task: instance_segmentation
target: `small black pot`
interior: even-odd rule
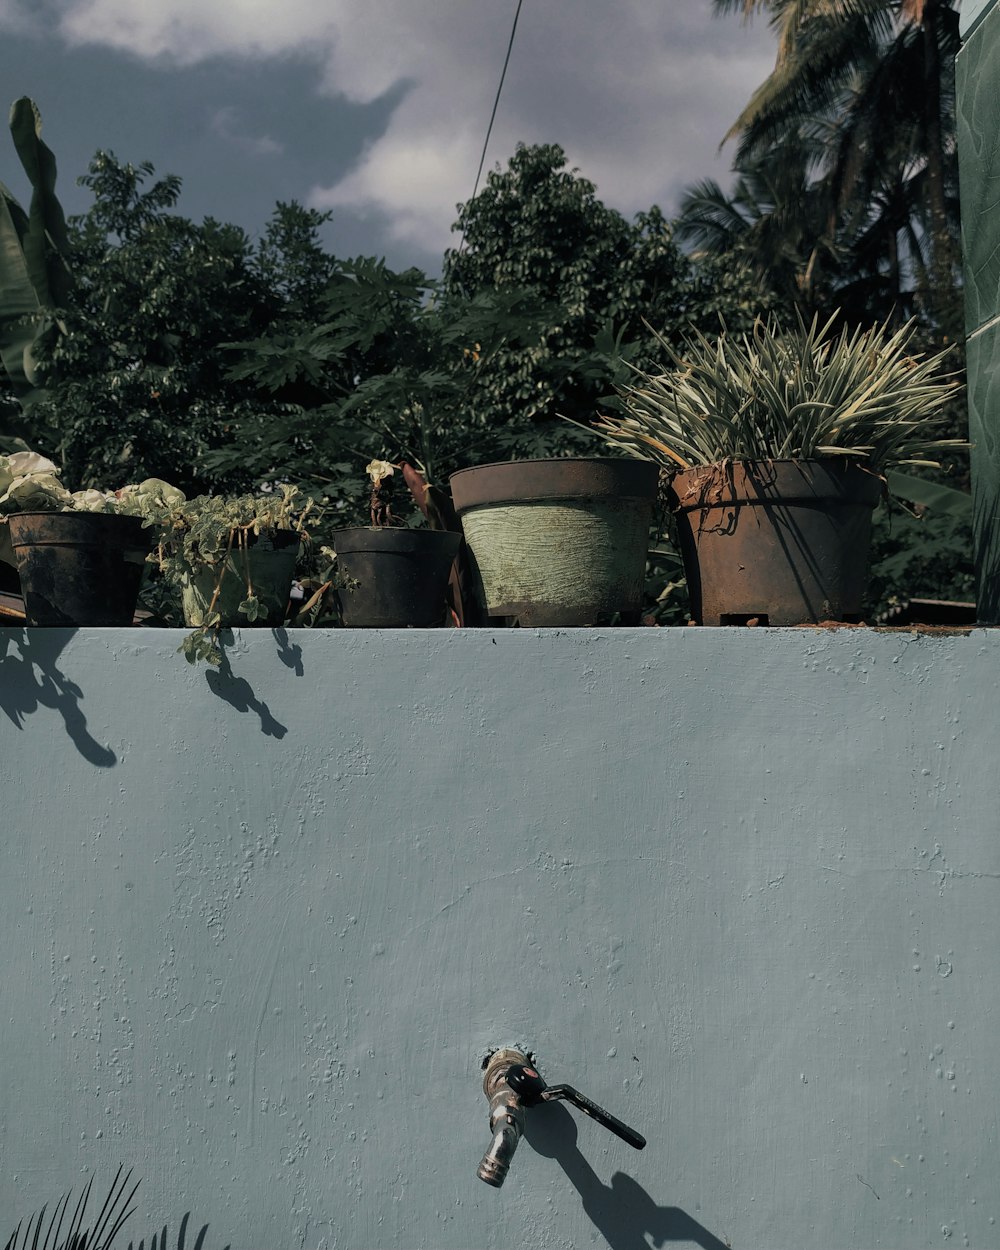
[[[352,628],[374,628],[437,627],[444,623],[446,612],[446,594],[450,571],[461,542],[461,534],[446,531],[378,528],[358,528],[338,531],[333,536],[340,571],[351,583],[339,592],[344,626]]]

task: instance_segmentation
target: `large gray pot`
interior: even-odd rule
[[[645,460],[608,458],[570,458],[497,463],[460,471],[450,478],[453,501],[461,520],[476,578],[478,596],[488,618],[524,626],[593,626],[613,622],[636,623],[641,612],[649,534],[658,481],[658,466]]]

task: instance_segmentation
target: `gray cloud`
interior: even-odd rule
[[[437,255],[448,243],[456,204],[470,195],[516,2],[450,0],[282,0],[279,20],[272,0],[141,0],[46,0],[46,18],[70,45],[108,47],[164,65],[190,66],[217,56],[255,60],[306,56],[321,68],[321,91],[356,104],[370,104],[395,89],[400,94],[387,125],[366,147],[347,175],[312,189],[311,203],[379,221],[394,241]],[[486,165],[505,160],[518,142],[559,142],[608,203],[629,214],[657,202],[671,212],[683,185],[708,175],[725,179],[729,159],[717,150],[728,126],[773,64],[773,44],[764,24],[748,28],[735,19],[713,20],[710,0],[526,0]],[[280,130],[256,137],[242,126],[238,115],[222,109],[213,120],[218,135],[266,154],[282,145]],[[0,10],[0,25],[23,24],[30,9],[9,0]]]
[[[284,151],[284,145],[267,135],[256,136],[248,133],[244,126],[238,109],[234,106],[228,105],[216,110],[212,115],[209,123],[212,133],[252,155],[263,156],[281,155]]]

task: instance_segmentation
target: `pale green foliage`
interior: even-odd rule
[[[261,606],[253,586],[245,554],[249,537],[289,530],[307,541],[306,519],[320,519],[315,501],[296,486],[283,484],[272,492],[231,497],[201,496],[188,500],[168,486],[165,491],[147,491],[133,497],[132,514],[142,517],[146,526],[156,529],[157,541],[151,560],[155,562],[167,583],[179,589],[196,571],[208,567],[217,572],[213,597],[203,621],[178,647],[192,665],[200,659],[217,666],[222,663],[222,655],[218,643],[221,621],[215,606],[226,569],[242,567],[247,591],[238,608],[251,624],[259,618]],[[229,556],[242,551],[245,558],[234,565]]]
[[[792,330],[784,330],[772,319],[758,319],[748,335],[693,336],[680,351],[660,338],[670,367],[657,373],[632,366],[635,381],[619,389],[626,413],[604,416],[597,427],[609,442],[672,469],[730,460],[854,457],[878,473],[893,465],[934,465],[936,451],[965,445],[959,440],[939,437],[945,409],[957,385],[942,369],[946,351],[924,358],[911,354],[912,324],[892,333],[886,325],[832,334],[833,319],[827,323],[799,321]]]
[[[184,655],[189,664],[194,665],[200,660],[215,667],[221,667],[223,656],[219,643],[220,619],[219,614],[215,613],[183,639],[181,645],[177,648],[177,652]]]
[[[46,512],[92,512],[123,515],[145,516],[150,508],[158,505],[165,499],[184,501],[181,491],[158,479],[149,479],[137,485],[128,485],[116,490],[102,490],[91,488],[71,492],[62,483],[59,470],[53,462],[36,452],[24,451],[0,457],[0,518],[15,512],[39,511]]]
[[[315,501],[294,486],[282,485],[274,492],[233,496],[199,496],[189,500],[172,488],[160,493],[149,491],[136,495],[129,511],[157,530],[158,548],[157,559],[163,572],[169,576],[175,573],[179,577],[206,565],[217,565],[239,540],[239,536],[289,530],[307,537],[303,522],[316,510]]]

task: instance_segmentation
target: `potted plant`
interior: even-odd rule
[[[940,437],[944,408],[957,386],[941,369],[946,351],[922,359],[912,351],[913,323],[893,332],[887,324],[866,330],[834,330],[834,318],[824,324],[799,321],[788,331],[771,319],[758,319],[750,334],[692,337],[679,352],[660,338],[668,363],[661,371],[633,367],[634,381],[620,389],[624,412],[602,417],[596,427],[610,443],[661,465],[669,477],[669,501],[675,516],[695,622],[712,625],[756,623],[778,625],[860,620],[866,583],[872,511],[884,492],[886,471],[899,465],[936,465],[935,452],[967,443]]]
[[[333,541],[343,588],[339,593],[343,625],[350,628],[440,627],[446,618],[448,581],[461,541],[461,534],[447,530],[404,527],[392,513],[393,478],[397,467],[385,460],[372,460],[365,469],[371,482],[370,526],[335,530]]]
[[[649,536],[659,472],[654,464],[626,458],[563,458],[503,462],[466,469],[450,476],[454,506],[460,517],[484,614],[494,622],[527,626],[588,626],[639,621]]]
[[[130,487],[114,493],[91,489],[71,492],[61,484],[55,464],[36,452],[22,451],[0,458],[0,558],[17,567],[29,626],[131,626],[150,541],[141,522],[133,513],[130,497],[142,488]]]
[[[237,626],[279,627],[286,618],[295,566],[301,542],[309,537],[304,522],[315,511],[315,502],[296,486],[282,485],[271,492],[238,496],[200,496],[190,499],[172,488],[139,492],[129,505],[156,534],[152,559],[167,582],[180,591],[185,623],[196,630],[181,647],[191,662],[200,659],[220,663],[217,640],[220,629]]]

